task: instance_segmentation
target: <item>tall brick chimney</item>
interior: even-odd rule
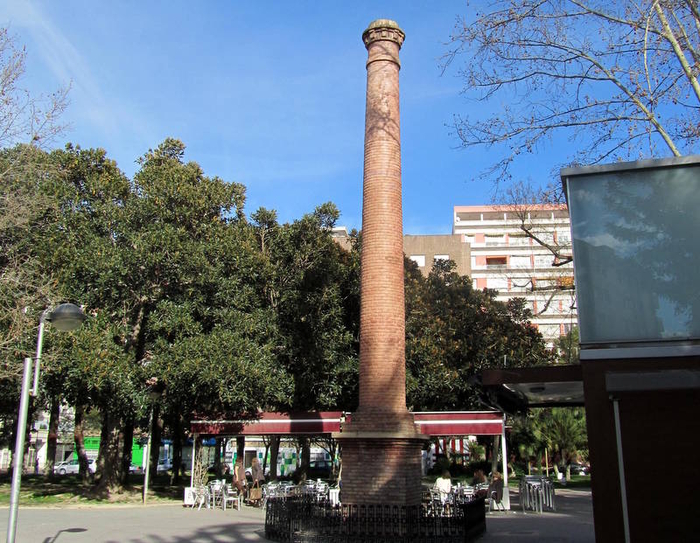
[[[416,433],[413,416],[407,411],[405,393],[405,325],[399,95],[399,52],[405,36],[395,21],[380,19],[371,23],[362,36],[368,51],[364,161],[361,276],[360,357],[360,394],[358,411],[352,414],[350,423],[338,437],[342,444],[343,474],[342,499],[344,503],[416,505],[421,501],[421,436]]]

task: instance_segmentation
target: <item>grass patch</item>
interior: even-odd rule
[[[128,485],[121,491],[107,494],[99,491],[94,484],[83,485],[79,477],[71,475],[56,477],[52,482],[42,476],[28,475],[22,477],[19,502],[21,506],[52,506],[56,507],[82,505],[135,504],[142,502],[143,482],[143,475],[130,476]],[[149,503],[182,503],[185,484],[177,485],[170,485],[168,475],[160,475],[152,478],[149,484]],[[9,505],[11,490],[11,481],[8,476],[0,478],[0,506]]]
[[[584,475],[572,475],[570,481],[558,482],[560,481],[555,480],[555,488],[564,488],[585,489],[589,489],[591,486],[591,480],[590,476]]]

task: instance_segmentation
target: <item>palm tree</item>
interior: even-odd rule
[[[587,447],[587,436],[585,414],[582,408],[553,408],[551,409],[543,409],[540,415],[540,425],[543,438],[552,449],[559,454],[561,460],[566,466],[566,480],[570,481],[570,462],[577,459],[578,453]]]

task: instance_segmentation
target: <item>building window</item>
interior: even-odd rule
[[[546,338],[559,337],[560,335],[560,326],[557,324],[543,324],[538,327],[541,334]]]
[[[486,235],[485,238],[485,242],[486,246],[494,246],[503,245],[505,242],[505,236],[503,235],[493,236],[495,235]]]
[[[412,255],[408,258],[416,263],[419,267],[425,267],[425,255]]]
[[[559,230],[561,231],[557,231],[557,243],[560,245],[571,245],[571,241],[570,232],[569,230]]]
[[[508,279],[504,277],[488,277],[487,280],[487,288],[502,291],[508,290]]]
[[[447,254],[440,254],[438,255],[434,255],[434,261],[445,261],[450,260],[450,256]]]
[[[551,267],[554,259],[552,255],[535,255],[535,267],[541,268],[544,267]]]
[[[525,292],[527,289],[527,285],[526,285],[524,280],[513,279],[511,282],[511,289],[509,289],[513,292]]]
[[[553,244],[554,242],[554,233],[552,232],[540,232],[536,234],[539,239],[543,242],[547,244]]]
[[[511,268],[531,268],[531,260],[530,256],[511,256],[510,260]]]
[[[559,302],[556,300],[552,300],[549,304],[543,314],[552,315],[561,313],[561,310],[559,306]]]
[[[497,268],[501,269],[506,267],[507,261],[507,257],[486,257],[486,264],[487,268]]]
[[[544,277],[539,277],[534,280],[535,285],[539,288],[552,288],[558,286],[558,278]]]
[[[510,236],[509,237],[509,244],[515,246],[529,246],[530,244],[530,238],[526,236],[518,236],[512,235]]]

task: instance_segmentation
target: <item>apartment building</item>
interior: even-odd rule
[[[431,270],[434,262],[440,260],[452,260],[456,265],[455,271],[461,275],[470,275],[470,247],[463,242],[462,236],[445,234],[443,235],[403,235],[404,253],[409,259],[416,263],[422,274],[427,277]],[[350,251],[352,247],[349,234],[345,226],[332,228],[332,238],[344,249]]]
[[[455,271],[461,275],[470,275],[470,246],[462,242],[462,235],[447,235],[403,235],[404,254],[417,265],[424,276],[429,274],[435,261],[442,260],[452,260],[456,265]]]
[[[559,337],[566,334],[577,322],[573,284],[573,264],[555,256],[554,251],[561,256],[571,256],[570,222],[566,205],[529,205],[525,206],[454,206],[453,233],[462,236],[462,241],[471,246],[471,277],[476,289],[490,288],[498,291],[498,299],[505,301],[514,297],[525,298],[534,316],[533,321],[550,345]]]

